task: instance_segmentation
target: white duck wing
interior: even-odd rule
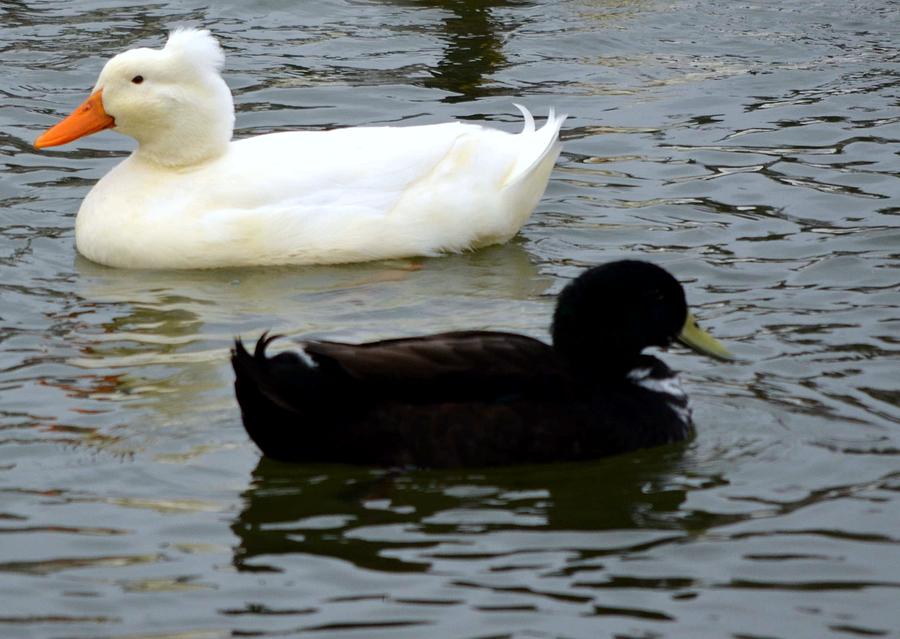
[[[243,146],[241,163],[277,157],[278,175],[269,177],[266,193],[271,202],[246,213],[261,224],[277,224],[287,250],[315,255],[316,262],[335,262],[458,251],[506,240],[517,232],[541,197],[559,150],[558,131],[564,118],[553,118],[540,131],[528,126],[517,135],[468,124],[457,123],[407,128],[373,127],[307,134],[301,133],[276,134],[236,143],[236,150]]]

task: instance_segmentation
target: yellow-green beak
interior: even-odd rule
[[[699,353],[723,360],[729,361],[733,361],[735,358],[720,342],[698,326],[692,313],[688,312],[685,322],[679,334],[676,338],[679,342]]]

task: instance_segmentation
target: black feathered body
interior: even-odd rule
[[[631,374],[587,379],[572,372],[550,345],[525,336],[498,332],[466,331],[353,345],[322,341],[301,342],[302,352],[284,352],[268,358],[265,351],[270,339],[261,337],[252,355],[237,341],[232,360],[236,375],[235,387],[247,433],[267,456],[285,461],[433,467],[485,466],[562,461],[594,458],[686,439],[691,432],[690,411],[674,375],[659,359],[642,355],[633,361]]]

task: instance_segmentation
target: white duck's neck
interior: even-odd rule
[[[142,127],[122,131],[138,140],[139,148],[134,152],[137,158],[168,168],[182,168],[207,162],[223,155],[227,150],[233,133],[234,119],[234,107],[230,92],[224,82],[217,78],[219,82],[210,87],[206,87],[206,99],[180,101],[175,103],[162,122],[143,123]]]
[[[172,131],[162,135],[155,136],[151,139],[138,140],[139,145],[134,154],[138,158],[147,162],[169,168],[183,168],[211,161],[223,155],[227,150],[231,136],[229,130],[228,135],[208,135],[198,136],[197,131],[191,131],[189,137],[186,131]]]

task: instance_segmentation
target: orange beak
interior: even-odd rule
[[[102,89],[93,93],[87,100],[64,119],[38,137],[34,142],[34,146],[39,149],[65,144],[79,138],[115,126],[115,119],[106,113],[103,106]]]

